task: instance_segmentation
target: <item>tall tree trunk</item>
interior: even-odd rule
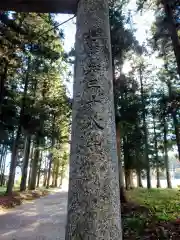
[[[72,136],[70,166],[70,172],[68,202],[68,210],[65,240],[85,239],[98,240],[96,239],[110,240],[122,240],[122,235],[120,209],[120,201],[118,171],[118,165],[116,141],[113,95],[112,72],[109,18],[109,11],[108,0],[82,0],[78,2],[77,17],[76,52],[75,78],[74,85],[72,117]]]
[[[168,29],[171,37],[174,53],[176,58],[177,66],[177,71],[180,77],[180,42],[178,34],[178,29],[177,31],[175,20],[173,16],[173,10],[171,6],[171,1],[165,0],[163,0],[164,8],[166,15],[168,25]]]
[[[158,152],[158,147],[157,138],[156,129],[156,125],[154,113],[153,114],[153,124],[154,140],[154,145],[155,153],[156,165],[156,169],[157,185],[156,184],[157,188],[158,188],[162,187],[160,185],[160,168],[159,170],[160,166]]]
[[[47,183],[47,156],[45,159],[44,175],[43,184],[44,187],[46,187]]]
[[[134,188],[133,175],[133,171],[130,169],[125,169],[125,176],[126,190],[129,190]]]
[[[31,149],[30,153],[30,157],[29,170],[28,183],[28,190],[30,187],[31,180],[32,170],[32,161],[34,154],[34,149],[35,151],[34,146],[34,145],[33,143]]]
[[[26,190],[27,176],[28,170],[29,158],[30,152],[31,140],[31,136],[29,135],[27,135],[25,139],[24,154],[23,165],[22,172],[22,176],[20,186],[20,191],[24,191]]]
[[[5,145],[3,145],[0,147],[1,151],[0,162],[0,171],[1,173],[1,169],[4,157],[5,147]]]
[[[5,174],[6,162],[7,151],[7,147],[5,147],[4,150],[2,158],[1,167],[0,182],[0,186],[6,185],[4,183]]]
[[[165,164],[166,172],[167,186],[168,188],[172,188],[171,178],[170,174],[169,165],[168,148],[167,133],[168,129],[167,131],[167,125],[165,115],[164,113],[164,120],[163,124],[164,128],[164,154]]]
[[[30,183],[29,190],[34,190],[36,187],[36,180],[37,176],[38,164],[40,152],[39,147],[39,139],[37,139],[36,147],[34,153],[34,158],[32,160],[32,167],[31,172]]]
[[[12,152],[11,157],[10,168],[9,173],[9,177],[7,187],[6,193],[7,195],[11,195],[12,193],[13,188],[14,184],[15,174],[17,161],[17,157],[18,145],[21,132],[21,127],[19,124],[17,131],[16,136],[13,142]]]
[[[62,175],[60,175],[60,182],[59,187],[62,187],[63,179]]]
[[[37,188],[39,188],[40,181],[41,173],[41,167],[43,155],[41,151],[41,157],[40,158],[38,170],[37,183]]]
[[[137,178],[137,187],[143,188],[142,179],[141,174],[141,170],[139,169],[136,170]]]
[[[120,130],[120,126],[117,122],[116,127],[116,136],[117,148],[118,160],[119,174],[119,178],[120,194],[120,199],[121,203],[123,203],[127,202],[126,193],[125,195],[124,177],[122,164],[121,153],[121,145]]]
[[[52,186],[55,187],[55,173],[53,168],[52,181]]]
[[[151,180],[150,169],[149,152],[148,141],[147,124],[146,122],[145,103],[144,91],[143,82],[142,67],[140,64],[139,70],[140,84],[141,90],[141,94],[142,110],[143,123],[144,139],[145,152],[146,166],[147,182],[147,188],[150,189],[151,187]]]
[[[30,165],[29,173],[28,180],[28,189],[30,189],[31,180],[32,170],[32,160],[31,158]]]
[[[176,138],[177,147],[178,151],[178,156],[180,162],[180,130],[178,121],[176,113],[172,113],[172,115],[174,126]]]
[[[157,186],[156,184],[157,188],[160,188],[161,187],[160,180],[160,171],[159,167],[156,168],[156,172],[157,176],[156,174],[157,180]]]
[[[118,123],[116,126],[116,133],[117,149],[118,158],[119,174],[119,184],[120,188],[122,187],[123,189],[124,185],[123,172],[122,162],[121,155],[121,144],[120,131],[120,127]]]
[[[53,158],[53,153],[51,153],[49,164],[48,170],[47,185],[46,187],[48,190],[50,181],[52,166]],[[51,147],[53,150],[53,148],[55,144],[54,132],[55,122],[55,115],[53,116],[52,131],[52,142]]]
[[[47,177],[47,182],[46,187],[48,190],[50,183],[51,172],[52,164],[52,156],[50,156],[49,164],[48,168]]]
[[[178,151],[178,157],[180,162],[180,134],[179,123],[177,117],[177,113],[176,108],[174,112],[174,109],[172,109],[171,114],[174,126],[176,138],[177,147]],[[169,81],[167,85],[168,85],[169,97],[171,100],[172,98],[172,85],[170,81]]]
[[[55,187],[59,186],[58,185],[59,169],[59,164],[60,166],[59,162],[59,160],[56,166],[55,177]]]

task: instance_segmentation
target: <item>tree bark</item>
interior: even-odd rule
[[[14,184],[15,175],[17,159],[17,155],[19,139],[21,132],[21,128],[19,124],[17,131],[16,136],[13,142],[12,152],[11,156],[11,160],[9,173],[9,177],[7,187],[6,193],[7,195],[11,195],[12,193],[13,188]]]
[[[174,126],[176,138],[177,147],[178,151],[178,156],[180,162],[180,132],[178,120],[176,114],[177,113],[172,113],[172,115]]]
[[[28,180],[28,189],[30,189],[31,178],[32,172],[32,161],[34,154],[34,145],[32,144],[30,156],[30,160],[29,167],[30,165]]]
[[[144,139],[145,152],[146,164],[147,183],[147,188],[150,189],[151,187],[151,183],[150,166],[149,156],[148,137],[147,128],[146,123],[147,125],[146,120],[145,106],[144,91],[143,83],[142,68],[140,64],[139,72],[140,82],[141,94],[142,110],[143,123]]]
[[[82,0],[78,2],[77,19],[76,50],[75,77],[72,116],[72,139],[71,148],[69,189],[68,200],[68,210],[65,240],[89,239],[94,240],[122,240],[122,233],[120,217],[120,200],[118,172],[118,165],[116,141],[113,95],[112,72],[109,18],[109,13],[108,0]]]
[[[177,118],[177,111],[176,109],[172,109],[171,112],[171,114],[174,126],[175,134],[176,138],[176,142],[178,151],[178,156],[180,162],[180,135],[179,122]],[[172,86],[171,82],[168,82],[167,86],[168,84],[169,97],[171,101],[172,95]]]
[[[174,52],[177,64],[177,71],[180,77],[180,42],[177,29],[176,30],[176,26],[173,15],[173,11],[170,5],[171,4],[170,0],[169,3],[167,0],[163,0],[164,8],[166,15],[168,23],[168,28],[171,38]]]
[[[172,188],[171,178],[170,175],[169,164],[168,149],[167,132],[167,125],[165,117],[165,114],[164,116],[164,125],[163,123],[164,127],[164,154],[165,164],[166,172],[167,186],[168,188]]]
[[[154,113],[153,114],[153,123],[154,139],[154,147],[155,151],[156,167],[156,173],[157,185],[156,183],[157,188],[158,188],[162,187],[160,185],[160,168],[159,170],[160,166],[158,152],[158,147],[157,138],[156,129],[156,125]]]
[[[42,159],[43,155],[42,157],[42,151],[41,153],[41,157],[40,158],[38,170],[37,181],[37,188],[39,188],[40,179],[41,175],[41,167]]]
[[[143,188],[142,180],[141,175],[141,170],[139,169],[136,170],[137,178],[137,185],[138,187]]]
[[[3,162],[5,149],[5,145],[3,145],[0,147],[1,151],[0,162],[0,172],[1,170],[2,164]]]
[[[46,187],[48,190],[50,183],[51,172],[52,162],[52,157],[51,155],[49,162],[48,170],[47,177],[47,182]]]
[[[133,177],[133,173],[131,169],[126,169],[125,172],[125,178],[126,186],[126,190],[129,190],[134,188]]]
[[[4,179],[5,175],[4,177],[5,173],[6,161],[7,152],[7,148],[5,147],[2,160],[1,169],[0,182],[0,186],[6,185],[3,183],[5,182]]]
[[[157,188],[160,188],[161,187],[160,180],[160,170],[158,166],[156,169],[157,185],[156,184]]]
[[[59,169],[59,161],[56,166],[55,179],[55,187],[59,186],[58,185]]]
[[[51,171],[53,159],[53,153],[51,153],[49,164],[48,170],[47,185],[46,187],[48,190],[49,186],[51,174]],[[51,142],[52,140],[51,145],[52,151],[55,144],[55,139],[53,135],[54,135],[55,120],[55,116],[54,114],[52,121],[53,121],[52,126],[52,137]]]
[[[120,128],[119,124],[117,124],[116,129],[116,133],[117,149],[118,158],[119,174],[119,185],[121,189],[121,187],[124,188],[124,184],[123,171],[122,163],[121,154],[121,143],[120,132]]]
[[[25,141],[24,152],[23,167],[22,172],[22,176],[20,186],[20,191],[24,191],[26,190],[27,176],[28,169],[29,159],[30,150],[31,140],[31,136],[27,135]]]
[[[36,180],[37,176],[38,164],[40,151],[39,148],[39,140],[37,140],[36,148],[34,152],[34,158],[32,160],[32,165],[31,172],[30,183],[29,190],[35,190],[36,186]]]
[[[119,174],[119,178],[120,194],[120,202],[123,203],[127,202],[126,193],[125,195],[124,177],[122,164],[121,153],[121,145],[120,130],[120,126],[117,122],[116,127],[116,138],[117,146],[118,162]]]

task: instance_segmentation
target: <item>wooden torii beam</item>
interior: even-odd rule
[[[9,10],[20,12],[40,12],[44,13],[48,12],[57,13],[66,13],[71,14],[75,13],[77,8],[78,0],[0,0],[0,10],[7,11],[11,11]]]

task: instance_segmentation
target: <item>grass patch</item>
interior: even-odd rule
[[[137,239],[142,240],[146,239],[147,240],[167,240],[171,239],[173,240],[180,239],[180,192],[176,189],[134,189],[126,192],[128,202],[123,204],[121,209],[122,215],[123,236],[123,240],[127,240],[131,239],[133,240]]]
[[[132,201],[140,205],[147,207],[155,218],[159,221],[167,221],[174,220],[180,217],[180,191],[175,189],[149,189],[151,190],[143,189],[135,189],[127,192],[127,196],[129,201]]]
[[[4,195],[4,194],[6,191],[6,187],[2,186],[1,188],[0,186],[0,196]]]

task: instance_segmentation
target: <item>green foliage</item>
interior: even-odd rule
[[[0,36],[1,43],[0,56],[1,64],[0,79],[1,77],[0,112],[0,137],[1,143],[8,145],[9,149],[12,153],[10,178],[13,183],[14,171],[17,165],[22,166],[24,159],[24,141],[27,135],[30,136],[36,153],[30,159],[36,162],[33,166],[35,167],[40,164],[40,152],[51,148],[68,142],[70,109],[69,102],[66,93],[66,89],[64,83],[64,78],[67,68],[66,62],[64,61],[63,38],[62,31],[56,28],[57,24],[54,19],[54,15],[50,14],[24,13],[5,13],[0,13],[0,28],[4,34]],[[9,180],[8,186],[12,192],[12,185]],[[38,173],[33,174],[33,179]]]
[[[179,190],[169,189],[149,189],[151,190],[143,189],[135,189],[133,190],[128,192],[128,198],[141,205],[149,208],[153,216],[159,221],[164,221],[173,220],[179,217],[180,206],[179,205],[180,198],[180,194]]]

